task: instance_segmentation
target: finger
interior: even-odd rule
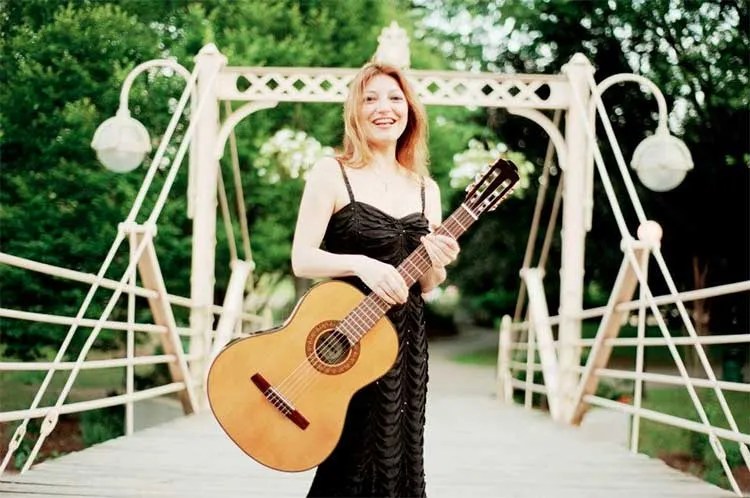
[[[436,235],[435,237],[437,244],[444,248],[449,252],[458,251],[459,247],[457,241],[453,238],[449,236],[443,235]]]
[[[443,267],[450,263],[453,259],[450,254],[450,250],[447,246],[446,242],[438,238],[434,238],[425,245],[434,267]]]
[[[408,288],[403,278],[399,272],[394,268],[394,272],[390,276],[389,282],[392,295],[397,298],[397,301],[402,303],[407,301],[408,295]]]
[[[403,297],[400,289],[396,286],[389,286],[387,289],[388,294],[394,303],[391,304],[400,304],[405,301]]]
[[[379,285],[376,289],[374,289],[375,293],[385,302],[390,305],[394,305],[395,303],[394,299],[390,295],[389,291],[385,285]]]
[[[433,266],[435,263],[435,259],[436,257],[434,253],[434,245],[433,240],[427,237],[429,236],[425,236],[421,238],[422,242],[429,259],[429,261]]]
[[[443,256],[448,260],[446,264],[456,259],[460,250],[459,246],[456,240],[450,237],[444,236],[438,236],[438,241],[436,241],[436,245],[439,249]]]

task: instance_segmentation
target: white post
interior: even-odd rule
[[[501,321],[499,335],[496,386],[498,399],[511,405],[512,401],[513,387],[510,380],[512,376],[510,367],[511,355],[511,334],[512,318],[508,315],[504,315]]]
[[[253,268],[253,264],[242,260],[233,260],[230,265],[232,271],[223,304],[223,311],[217,325],[216,332],[211,349],[210,362],[220,353],[222,349],[232,338],[232,334],[236,327],[237,323],[241,322],[240,318],[242,313],[243,299],[248,278]],[[206,375],[209,365],[206,365]]]
[[[644,371],[644,345],[647,310],[646,292],[645,291],[646,285],[641,285],[640,288],[638,315],[636,360],[635,371],[637,378],[635,379],[633,404],[634,410],[633,416],[631,420],[631,426],[630,449],[632,453],[638,453],[640,428],[640,411],[642,403],[642,396],[643,380],[640,376]],[[648,274],[648,267],[650,252],[650,247],[640,255],[641,270],[647,279]]]
[[[575,99],[571,96],[571,104],[567,111],[565,122],[565,133],[567,149],[567,162],[563,180],[563,208],[561,234],[562,242],[560,277],[559,372],[559,398],[561,413],[567,413],[572,409],[573,397],[576,390],[578,379],[577,369],[580,364],[581,348],[575,344],[581,337],[581,319],[577,317],[582,309],[584,266],[586,211],[584,203],[586,188],[586,173],[588,142],[586,131],[586,122],[587,118],[582,110],[587,108],[590,94],[587,79],[594,70],[587,58],[580,53],[574,55],[563,68],[563,72],[568,76],[571,87],[571,92],[575,91],[581,97],[583,105],[573,105]]]
[[[544,382],[547,392],[547,400],[551,417],[556,421],[562,419],[559,407],[559,370],[550,323],[548,309],[542,280],[543,270],[536,268],[527,268],[520,271],[528,293],[529,318],[531,325],[536,334],[539,348],[540,360]]]
[[[126,392],[128,396],[128,400],[125,405],[125,435],[132,435],[134,428],[134,403],[131,397],[134,392],[134,367],[133,362],[135,354],[135,333],[134,329],[135,317],[135,295],[132,290],[128,291],[127,311],[128,327],[126,339],[126,354],[128,361],[126,368]],[[130,231],[128,235],[130,251],[130,258],[131,262],[135,256],[138,244],[135,232]],[[135,287],[137,283],[137,272],[134,271],[128,283],[131,287]]]
[[[195,156],[193,176],[195,197],[193,223],[191,278],[191,299],[193,303],[190,315],[190,326],[193,333],[191,337],[189,351],[191,355],[199,355],[200,359],[194,360],[190,369],[192,373],[195,386],[202,392],[205,388],[202,384],[202,375],[210,348],[210,339],[213,327],[213,318],[210,307],[214,304],[216,226],[218,173],[219,163],[215,153],[219,126],[219,104],[214,85],[208,86],[203,82],[212,81],[212,76],[223,68],[227,60],[212,43],[204,46],[196,57],[198,67],[197,88],[198,99],[205,98],[209,99],[197,119],[192,152]],[[204,396],[198,395],[197,399],[201,400]]]

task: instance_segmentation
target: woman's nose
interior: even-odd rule
[[[390,103],[388,99],[389,98],[378,98],[376,102],[376,106],[375,107],[376,111],[381,110],[386,110],[390,109]]]

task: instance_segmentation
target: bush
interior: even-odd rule
[[[80,424],[80,428],[83,441],[86,447],[106,441],[124,435],[124,423],[125,413],[124,406],[120,405],[112,407],[89,411],[81,413]]]
[[[444,288],[438,287],[433,290],[426,296],[425,301],[424,315],[426,324],[427,332],[429,336],[452,336],[458,333],[455,316],[460,298],[458,288],[454,285],[450,285]]]
[[[713,448],[710,443],[708,435],[697,432],[690,432],[690,450],[693,457],[701,461],[704,466],[704,473],[703,478],[707,481],[727,489],[730,487],[723,467],[720,461],[715,454]],[[725,452],[727,463],[731,469],[741,465],[743,461],[738,443],[720,440]],[[715,426],[720,425],[725,419],[723,412],[719,404],[715,402],[703,403],[706,415],[710,423]]]

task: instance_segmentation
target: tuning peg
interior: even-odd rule
[[[476,181],[473,181],[465,188],[465,192],[468,192],[472,190],[476,185]]]

